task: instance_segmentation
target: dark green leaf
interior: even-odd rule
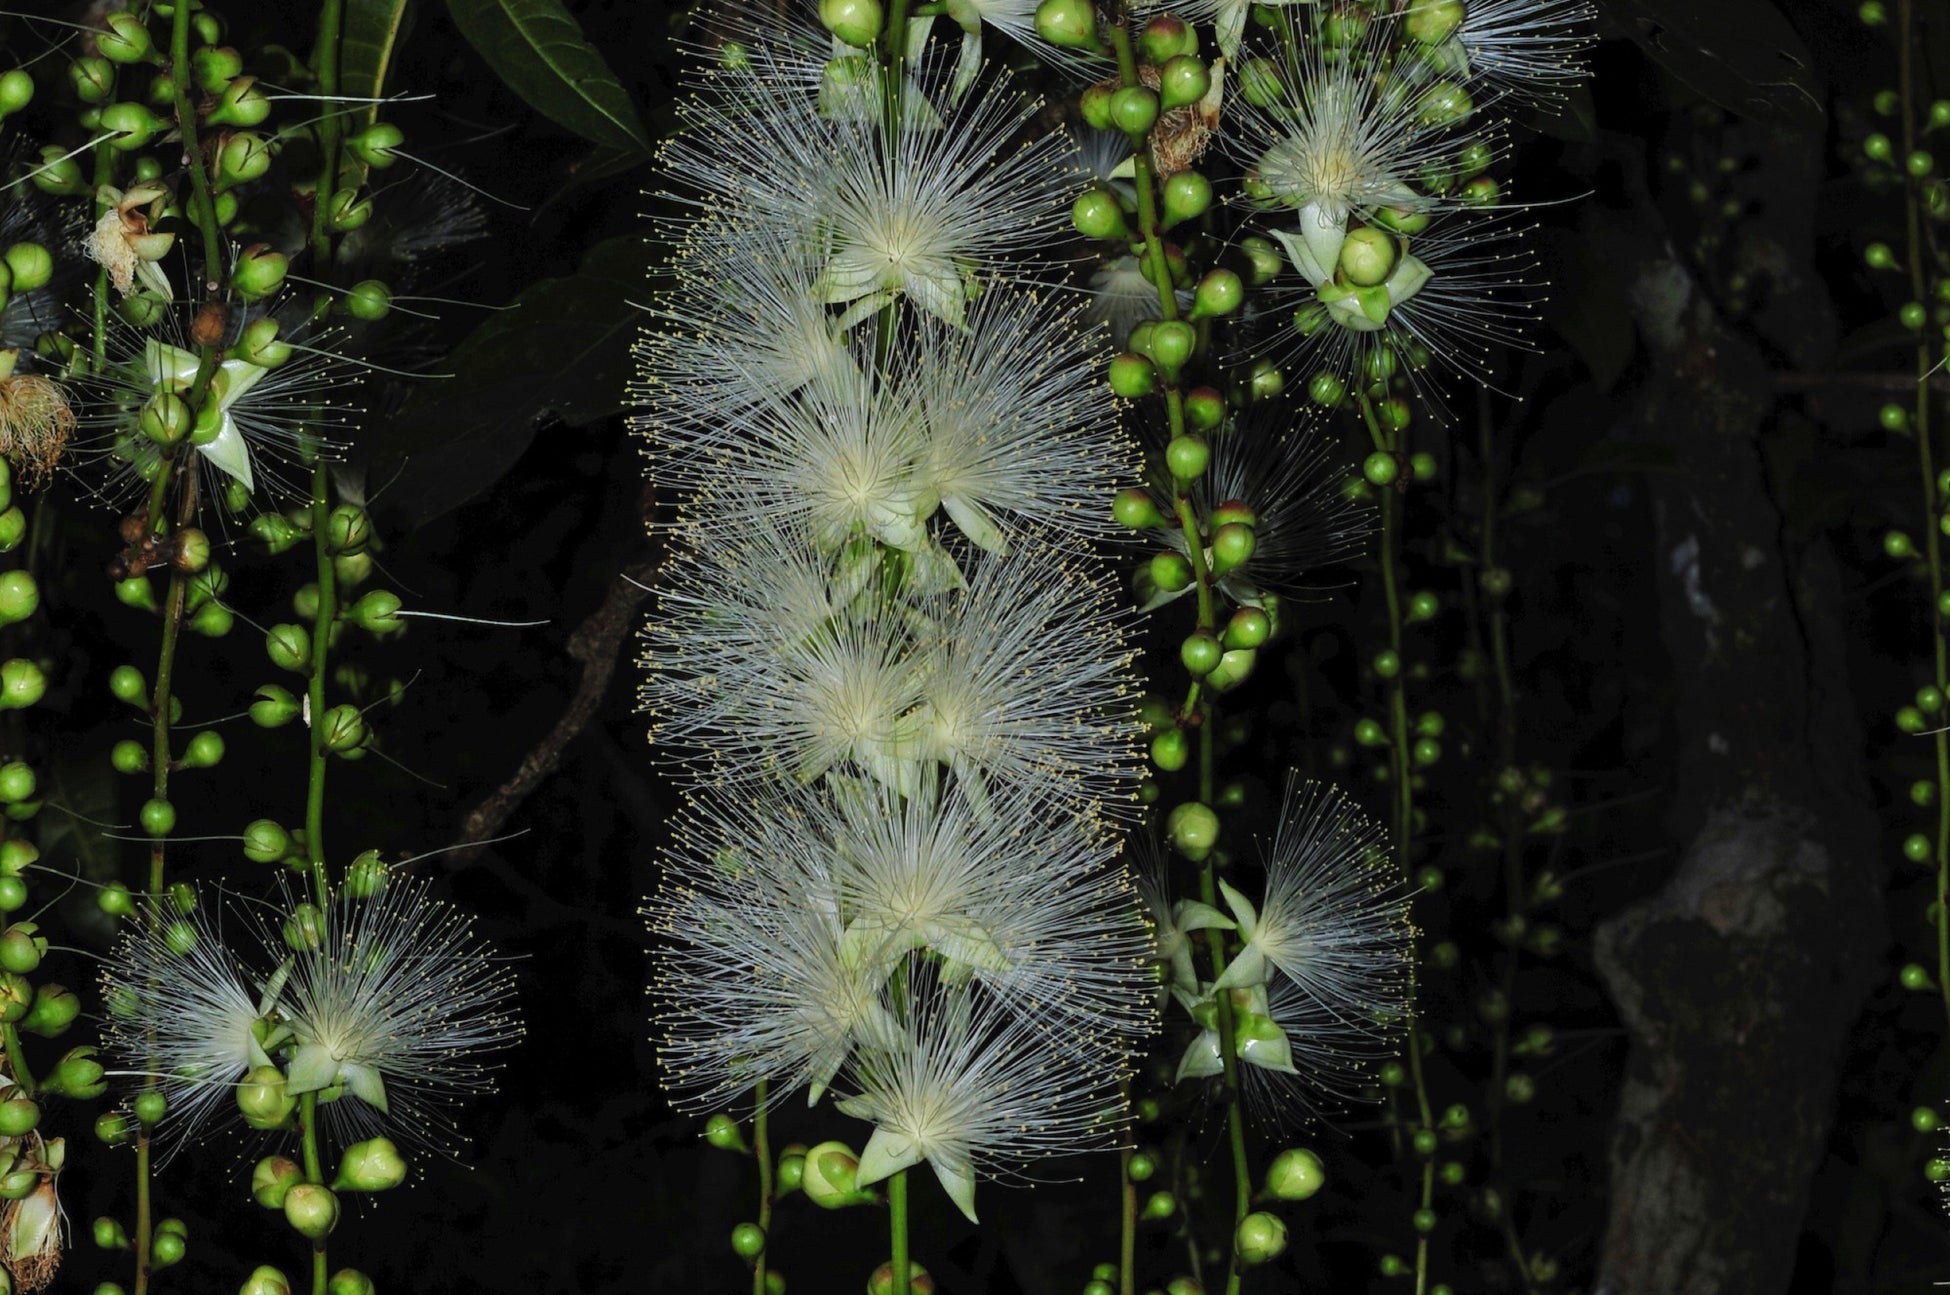
[[[383,94],[394,48],[401,31],[409,0],[345,0],[340,48],[339,80],[341,92],[349,99],[376,99]],[[354,105],[349,126],[353,131],[376,120],[378,104]]]
[[[1607,30],[1628,35],[1679,81],[1710,102],[1748,119],[1799,130],[1820,130],[1825,115],[1822,97],[1812,73],[1812,56],[1786,17],[1767,0],[1600,0]]]
[[[647,155],[649,141],[627,92],[559,0],[447,0],[457,27],[503,81],[541,114],[611,152]]]
[[[543,280],[528,287],[507,308],[490,317],[455,349],[446,366],[452,377],[429,381],[417,390],[390,425],[382,453],[391,461],[377,464],[369,479],[386,485],[379,506],[395,508],[405,525],[418,526],[482,493],[514,464],[549,418],[578,425],[616,414],[627,406],[625,383],[638,311],[629,303],[644,292],[649,254],[643,238],[624,235],[595,245],[573,276]]]

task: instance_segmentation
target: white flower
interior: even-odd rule
[[[1038,1159],[1107,1145],[1122,1124],[1121,1055],[1082,1035],[1056,1032],[987,994],[979,983],[949,984],[937,977],[927,960],[915,956],[907,962],[906,1016],[898,1033],[881,1046],[860,1047],[848,1067],[848,1081],[856,1093],[839,1101],[840,1110],[876,1125],[861,1155],[857,1180],[864,1186],[925,1161],[962,1212],[973,1221],[976,1176],[1015,1173]]]
[[[279,1007],[291,1037],[287,1089],[293,1096],[315,1091],[332,1100],[325,1108],[347,1129],[363,1136],[388,1128],[450,1154],[455,1133],[445,1108],[464,1096],[492,1088],[492,1068],[480,1055],[515,1045],[523,1030],[511,1011],[515,985],[506,964],[475,936],[471,918],[432,896],[427,882],[394,876],[370,899],[335,895],[324,911],[322,941],[293,954]]]
[[[1121,348],[1126,345],[1132,329],[1141,321],[1162,319],[1162,307],[1156,286],[1145,278],[1136,257],[1127,254],[1109,258],[1093,272],[1090,282],[1090,317],[1108,325],[1113,343]]]
[[[168,1139],[164,1160],[212,1123],[220,1125],[238,1117],[233,1098],[238,1081],[254,1066],[271,1064],[253,1030],[275,1008],[275,989],[268,993],[265,979],[247,970],[219,936],[212,918],[200,907],[185,916],[167,908],[128,923],[104,967],[100,986],[107,1013],[104,1048],[123,1068],[114,1073],[139,1076],[154,1083],[167,1102],[161,1129]]]
[[[1595,10],[1589,0],[1467,0],[1462,21],[1454,37],[1466,56],[1469,74],[1498,91],[1542,107],[1559,107],[1570,84],[1590,74],[1584,56],[1595,43]]]
[[[87,255],[105,269],[113,286],[124,296],[134,292],[137,279],[154,295],[167,299],[174,295],[168,280],[156,262],[169,252],[176,238],[173,232],[151,232],[150,221],[158,216],[169,191],[157,185],[140,185],[125,192],[104,184],[97,192],[97,202],[106,209],[82,245]]]

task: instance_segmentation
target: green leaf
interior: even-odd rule
[[[643,238],[630,235],[608,239],[590,249],[575,275],[542,280],[527,287],[507,307],[489,317],[452,352],[445,367],[453,376],[424,382],[407,401],[376,451],[390,462],[377,465],[370,479],[392,482],[380,504],[398,503],[406,526],[421,525],[484,492],[524,454],[548,416],[574,425],[593,422],[625,410],[630,345],[640,314],[630,299],[644,292],[649,253]]]
[[[532,107],[560,125],[613,152],[648,155],[649,141],[628,94],[559,0],[447,0],[457,27],[506,85]]]
[[[349,99],[378,99],[383,93],[395,45],[399,39],[409,0],[345,0],[339,59],[339,84],[341,93]],[[377,120],[377,103],[354,105],[347,130],[355,131]]]

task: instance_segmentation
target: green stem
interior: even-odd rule
[[[767,1101],[769,1084],[761,1077],[755,1089],[756,1110],[753,1121],[754,1140],[753,1145],[760,1178],[758,1226],[767,1238],[767,1247],[755,1255],[752,1288],[753,1295],[766,1295],[767,1260],[775,1191],[773,1165],[770,1149]]]
[[[209,297],[219,290],[222,261],[214,197],[199,140],[196,107],[191,97],[190,58],[190,5],[178,4],[175,9],[171,33],[171,58],[173,69],[174,107],[191,185],[191,199],[202,244],[204,276],[203,295]]]
[[[1131,1178],[1130,1169],[1135,1147],[1128,1136],[1118,1152],[1121,1184],[1120,1207],[1119,1295],[1135,1295],[1135,1250],[1137,1219],[1137,1183]],[[1125,1086],[1126,1101],[1128,1105],[1129,1082]]]
[[[301,1130],[303,1169],[308,1183],[324,1184],[316,1118],[317,1096],[316,1092],[307,1092],[300,1097],[298,1110]],[[328,1295],[327,1253],[326,1238],[322,1236],[311,1242],[313,1295]]]
[[[307,849],[316,902],[323,908],[328,902],[329,890],[323,835],[325,797],[328,763],[325,687],[332,629],[339,611],[334,567],[330,541],[330,482],[323,459],[314,463],[310,506],[318,590],[318,604],[312,628],[311,662],[307,678],[307,694],[311,720],[309,727],[309,755],[305,827]]]
[[[890,1214],[892,1295],[912,1295],[912,1281],[908,1231],[909,1223],[907,1170],[903,1169],[891,1175],[888,1180],[888,1199]]]
[[[314,272],[322,278],[329,277],[333,245],[330,217],[336,196],[343,127],[337,106],[330,103],[340,93],[339,58],[342,35],[343,0],[322,0],[312,66],[321,95],[328,99],[328,110],[318,123],[320,167],[314,198],[311,234]],[[329,295],[321,294],[314,313],[321,316],[329,304]]]

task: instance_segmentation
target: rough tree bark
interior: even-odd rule
[[[1668,247],[1641,244],[1630,271],[1635,314],[1652,363],[1636,417],[1640,436],[1671,447],[1677,471],[1652,478],[1662,635],[1673,658],[1678,749],[1673,825],[1684,846],[1677,869],[1660,891],[1609,920],[1597,931],[1596,964],[1631,1034],[1630,1056],[1611,1153],[1612,1195],[1597,1290],[1602,1295],[1756,1295],[1786,1288],[1816,1166],[1828,1134],[1843,1039],[1875,976],[1886,937],[1859,722],[1847,687],[1842,582],[1824,539],[1797,537],[1776,497],[1766,438],[1778,412],[1760,353],[1726,328],[1698,283]]]

